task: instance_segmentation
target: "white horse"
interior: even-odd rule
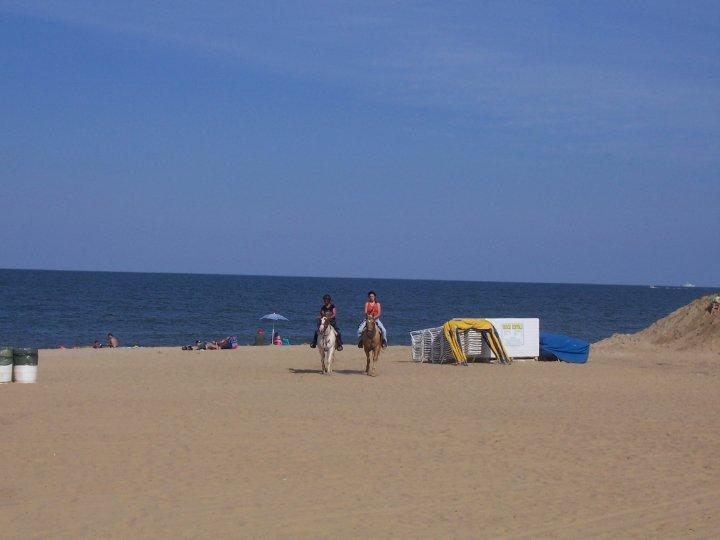
[[[327,317],[321,317],[318,329],[318,340],[317,347],[321,357],[322,373],[329,375],[333,373],[333,367],[334,353],[336,349],[336,343],[337,333],[334,327],[330,324]]]

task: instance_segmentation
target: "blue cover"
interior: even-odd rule
[[[587,362],[589,354],[590,343],[563,335],[540,333],[540,357],[553,357],[565,362],[582,364]]]

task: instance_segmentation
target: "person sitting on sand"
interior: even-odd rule
[[[273,341],[273,345],[280,346],[282,346],[283,345],[281,337],[279,333],[280,332],[276,332]]]
[[[119,347],[119,341],[112,333],[108,333],[107,336],[107,346],[111,348],[115,348]]]
[[[337,334],[336,341],[336,350],[342,351],[343,347],[341,333],[336,323],[337,311],[336,307],[333,304],[330,295],[326,294],[323,297],[323,305],[321,306],[319,315],[316,320],[319,320],[324,317],[328,317],[328,323],[333,326]],[[316,329],[310,347],[314,349],[317,345],[318,334]]]
[[[208,350],[234,349],[237,347],[237,339],[233,336],[229,336],[220,340],[208,342],[205,345]]]
[[[98,349],[103,347],[99,340],[95,340],[92,347],[95,349]]]
[[[365,316],[368,315],[372,316],[375,320],[378,327],[381,331],[382,335],[382,346],[383,348],[387,347],[387,333],[385,328],[381,321],[379,320],[382,312],[382,308],[381,303],[377,301],[376,293],[373,291],[368,292],[368,300],[365,304],[363,320],[358,329],[358,336],[359,338],[358,347],[362,349],[362,334],[365,329]]]

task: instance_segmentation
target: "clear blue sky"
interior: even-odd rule
[[[0,1],[0,267],[567,282],[720,284],[720,2],[364,2]]]

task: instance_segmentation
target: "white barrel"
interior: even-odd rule
[[[37,380],[37,375],[38,365],[14,365],[12,372],[12,378],[15,382],[20,383],[35,383]]]
[[[13,348],[0,348],[0,383],[7,383],[12,381],[13,361]]]
[[[15,348],[13,359],[13,381],[20,383],[35,383],[37,379],[38,359],[38,353],[37,349]]]
[[[0,383],[7,383],[12,381],[13,373],[13,365],[11,364],[9,365],[0,365]]]

